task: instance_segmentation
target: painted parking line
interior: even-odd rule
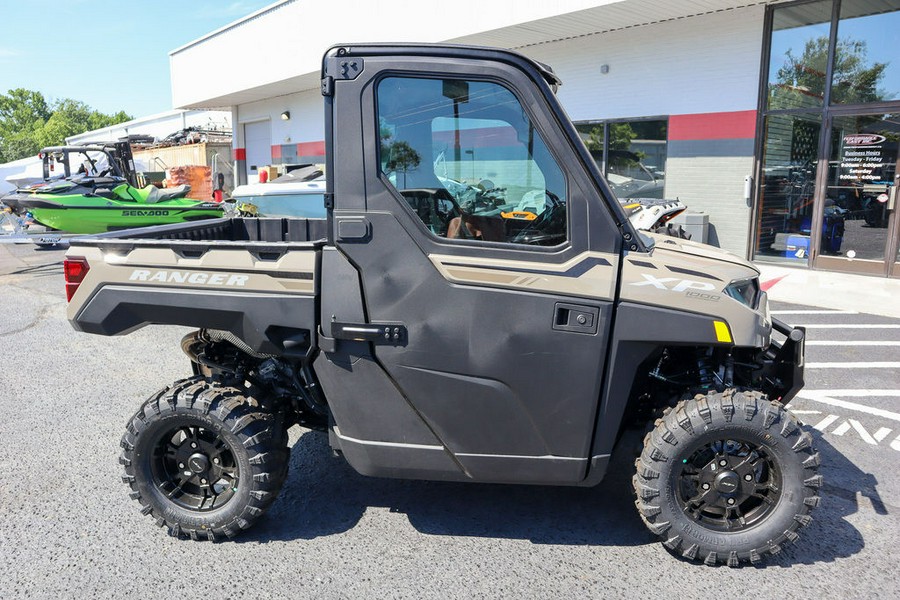
[[[790,406],[786,407],[806,424],[823,433],[843,438],[849,433],[868,445],[877,448],[883,448],[882,442],[891,449],[900,452],[900,435],[895,435],[896,426],[890,427],[874,425],[870,422],[866,425],[857,419],[835,414],[826,414],[822,411],[814,410],[794,410]],[[900,423],[900,413],[894,412],[840,399],[835,396],[856,397],[900,397],[900,390],[870,389],[834,389],[830,390],[802,390],[797,397],[826,405],[830,407],[836,407],[890,420]]]
[[[794,327],[803,327],[809,329],[900,329],[900,324],[795,324]]]
[[[853,315],[860,314],[859,312],[850,310],[818,310],[820,309],[812,310],[807,310],[793,309],[791,310],[774,310],[770,311],[770,314],[775,315]]]
[[[873,368],[900,369],[900,362],[872,362],[857,361],[853,362],[812,362],[806,363],[806,368],[815,369],[852,369]]]
[[[814,429],[821,431],[825,431],[825,429],[839,419],[840,419],[840,415],[829,414],[824,418],[813,426]]]
[[[801,390],[796,397],[823,404],[855,411],[900,422],[900,413],[890,411],[840,399],[839,397],[900,397],[900,390],[896,389],[833,389],[829,390]]]
[[[804,343],[808,346],[869,346],[874,347],[879,346],[883,347],[892,346],[900,346],[900,341],[860,341],[856,340],[852,341],[827,340],[808,340]]]

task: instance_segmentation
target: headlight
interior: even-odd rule
[[[758,306],[760,294],[760,290],[758,278],[754,278],[738,280],[732,282],[723,290],[726,294],[745,305],[755,310]]]

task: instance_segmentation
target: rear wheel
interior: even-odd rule
[[[634,486],[637,496],[636,504],[644,522],[669,550],[691,560],[701,560],[710,565],[725,563],[733,567],[745,562],[758,563],[764,555],[780,553],[782,546],[799,538],[797,530],[811,522],[810,512],[820,502],[816,492],[823,482],[818,472],[819,457],[811,447],[812,437],[800,429],[794,417],[779,404],[770,401],[760,392],[728,390],[696,396],[669,409],[645,438],[643,451],[636,463]]]
[[[200,376],[180,381],[152,396],[133,417],[121,442],[123,449],[120,461],[125,467],[124,481],[131,487],[131,497],[141,502],[143,513],[151,515],[159,526],[166,526],[171,535],[211,540],[232,536],[253,524],[273,502],[286,477],[288,461],[287,436],[280,416],[264,409],[240,389],[219,385]]]

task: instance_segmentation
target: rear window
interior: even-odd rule
[[[259,216],[273,217],[326,218],[326,211],[324,203],[324,193],[297,193],[295,194],[261,195],[233,196],[238,204],[245,203],[253,204],[256,208]]]

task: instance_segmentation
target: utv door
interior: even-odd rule
[[[501,482],[574,483],[585,479],[597,414],[616,287],[622,237],[601,195],[603,185],[583,160],[552,91],[536,65],[514,54],[478,50],[376,47],[334,51],[327,57],[325,79],[330,189],[334,193],[333,240],[337,252],[325,258],[342,269],[324,266],[323,339],[338,338],[335,348],[318,365],[336,422],[335,441],[358,470],[369,474]],[[345,284],[358,276],[361,323],[351,323],[325,305],[336,295],[327,278],[341,269]],[[367,389],[352,388],[356,376]]]

